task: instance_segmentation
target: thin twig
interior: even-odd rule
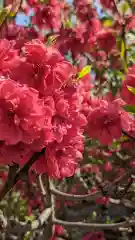
[[[97,199],[96,198],[100,197],[101,195],[101,193],[99,191],[95,193],[91,194],[80,195],[78,194],[79,195],[74,194],[70,194],[62,192],[56,189],[52,186],[51,186],[50,190],[52,194],[61,198],[64,198],[68,200],[78,201],[85,200],[93,201]]]
[[[135,137],[132,136],[124,130],[122,128],[122,133],[128,137],[132,140],[135,141]]]
[[[129,181],[126,187],[125,188],[123,193],[120,198],[121,199],[126,195],[129,189],[133,183],[133,177],[131,176]]]
[[[45,196],[46,196],[46,192],[44,187],[42,179],[42,175],[41,174],[37,177],[39,178],[39,183],[42,195]]]
[[[42,174],[41,173],[38,177],[38,181],[39,187],[41,191],[41,194],[43,202],[46,204],[46,195],[47,195],[43,182],[42,178]]]
[[[46,220],[48,220],[50,216],[52,211],[51,208],[49,208],[45,209],[40,215],[39,218],[31,223],[31,230],[35,230],[40,227],[46,222],[48,221]]]
[[[101,230],[110,229],[117,229],[121,227],[127,227],[134,226],[135,224],[135,220],[129,221],[125,221],[118,223],[107,224],[93,223],[76,222],[70,222],[64,221],[54,218],[53,219],[53,223],[55,224],[62,225],[62,226],[74,228],[75,227],[87,228],[96,229],[103,229]]]

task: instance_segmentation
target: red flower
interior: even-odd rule
[[[12,41],[10,40],[15,40],[14,45],[15,43],[15,48],[17,49],[21,49],[21,48],[26,42],[36,38],[40,37],[40,34],[36,32],[37,31],[33,28],[35,27],[27,28],[21,26],[17,26],[15,23],[11,23],[5,26],[3,26],[1,33],[1,38],[8,39],[6,40]]]
[[[131,16],[127,18],[126,32],[127,31],[134,30],[135,28],[135,16]]]
[[[84,1],[80,0],[74,0],[74,4],[77,14],[77,15],[81,20],[82,21],[88,21],[92,18],[96,16],[96,12],[95,9],[93,9],[89,1],[87,0],[82,0]]]
[[[43,4],[37,5],[34,9],[35,14],[32,18],[32,23],[39,27],[40,29],[44,28],[48,28],[52,30],[52,29],[59,30],[61,23],[61,11],[62,5],[56,0],[50,0],[49,3],[50,4]]]
[[[63,137],[63,141],[60,143],[53,142],[55,143],[50,144],[46,147],[45,156],[43,156],[34,164],[33,168],[35,168],[36,169],[38,173],[42,173],[47,172],[49,176],[56,178],[61,178],[73,176],[78,164],[78,160],[82,159],[83,146],[83,142],[84,138],[82,134],[78,130],[75,134],[73,130],[69,130],[68,134]]]
[[[104,166],[104,171],[107,172],[111,172],[112,170],[112,164],[108,161],[107,160]]]
[[[121,120],[119,112],[117,111],[115,106],[113,103],[109,103],[105,101],[100,101],[90,112],[88,118],[88,129],[89,137],[93,138],[97,138],[102,144],[111,144],[113,140],[114,139],[118,139],[121,135]]]
[[[14,49],[15,42],[14,41],[10,41],[10,43],[8,40],[4,39],[0,39],[0,71],[3,70],[3,64],[5,60],[5,62],[8,61],[17,56],[18,52]]]
[[[97,36],[97,41],[99,45],[99,47],[103,50],[107,52],[109,52],[115,47],[116,43],[116,38],[111,30],[103,30],[99,32]]]
[[[104,7],[109,9],[112,10],[116,9],[115,5],[114,0],[100,0],[100,2],[103,6]]]
[[[44,95],[48,95],[52,94],[53,91],[55,91],[65,84],[72,76],[73,72],[73,66],[68,62],[62,56],[58,51],[58,50],[51,47],[50,48],[46,48],[39,40],[34,40],[36,41],[29,42],[26,44],[21,55],[11,61],[6,61],[3,67],[3,72],[4,74],[8,74],[11,78],[18,82],[22,84],[27,84],[27,85],[36,89],[39,90],[40,93]]]
[[[8,79],[2,79],[1,77],[0,84],[0,139],[1,141],[5,141],[5,144],[16,144],[20,142],[21,142],[29,144],[33,142],[34,140],[39,138],[41,130],[44,128],[44,104],[42,100],[39,100],[38,96],[38,92],[36,90],[25,87],[27,86],[22,86],[15,82]]]

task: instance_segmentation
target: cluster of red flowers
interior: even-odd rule
[[[74,174],[78,159],[82,158],[84,136],[83,132],[87,127],[89,137],[96,138],[103,144],[111,144],[114,139],[119,139],[123,129],[131,133],[134,129],[134,119],[120,107],[126,103],[118,98],[112,101],[97,99],[88,99],[88,95],[91,85],[88,85],[89,77],[85,76],[79,83],[75,83],[75,75],[76,71],[74,67],[68,62],[64,58],[54,47],[46,47],[38,40],[27,42],[20,51],[14,48],[14,42],[9,42],[6,40],[1,40],[0,44],[1,48],[0,69],[0,137],[1,144],[0,145],[1,163],[11,164],[13,160],[22,165],[34,151],[39,151],[46,146],[45,156],[40,158],[36,165],[37,171],[42,172],[47,171],[49,175],[60,178],[66,176],[70,176]],[[134,103],[134,96],[127,88],[128,85],[133,86],[134,78],[134,65],[129,71],[126,79],[123,83],[123,89],[122,91],[124,100],[128,103]],[[83,105],[87,102],[88,108],[85,113]]]
[[[86,117],[81,112],[83,97],[81,100],[78,90],[78,85],[72,83],[74,79],[75,71],[74,67],[68,62],[64,58],[57,50],[51,47],[46,47],[38,40],[32,41],[25,44],[21,51],[14,49],[13,43],[6,40],[1,40],[0,76],[0,87],[1,131],[0,135],[1,145],[1,162],[11,164],[13,160],[21,164],[27,161],[26,154],[29,156],[35,151],[39,151],[44,147],[46,147],[45,156],[40,159],[36,165],[37,170],[42,171],[47,171],[51,176],[61,178],[59,177],[70,176],[74,174],[75,169],[78,159],[82,158],[83,144],[83,128],[87,123]]]
[[[135,66],[131,67],[128,72],[125,80],[122,85],[122,94],[110,100],[106,96],[103,98],[90,97],[90,91],[92,87],[89,74],[87,74],[78,81],[77,76],[77,68],[67,61],[62,54],[71,51],[74,57],[79,55],[84,52],[91,53],[93,57],[96,57],[96,50],[98,50],[97,56],[104,59],[108,57],[108,53],[117,49],[115,35],[113,29],[104,28],[91,4],[87,1],[74,1],[76,13],[81,22],[74,27],[65,27],[61,26],[61,16],[60,12],[61,8],[65,10],[65,4],[53,0],[45,4],[34,1],[29,1],[29,5],[34,9],[35,14],[32,18],[32,22],[40,28],[46,28],[59,30],[59,35],[54,45],[49,47],[41,41],[36,39],[38,35],[33,29],[30,30],[22,28],[18,36],[18,28],[11,24],[8,27],[8,31],[2,33],[2,37],[7,39],[0,39],[0,156],[1,154],[0,162],[6,164],[12,164],[13,161],[22,165],[27,162],[31,155],[36,151],[46,148],[45,154],[32,166],[39,172],[47,172],[50,176],[58,178],[68,177],[74,174],[78,162],[82,157],[83,152],[84,132],[88,133],[89,137],[97,139],[103,144],[108,145],[112,143],[114,139],[120,139],[123,130],[133,135],[135,127],[133,117],[121,108],[126,104],[135,104],[135,96],[128,90],[128,86],[134,87],[134,72]],[[112,8],[113,1],[101,1],[102,5],[107,8]],[[128,19],[129,25],[133,21]]]

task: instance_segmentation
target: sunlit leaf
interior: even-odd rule
[[[32,235],[32,231],[31,233],[30,231],[26,233],[24,237],[24,240],[29,240]]]
[[[56,42],[56,40],[59,35],[54,35],[49,37],[48,38],[48,44],[52,44]]]
[[[130,7],[127,1],[122,1],[124,2],[120,2],[119,6],[118,4],[119,11],[120,11],[122,15],[128,14],[130,10]]]
[[[10,7],[6,7],[2,9],[0,9],[0,25],[2,25],[4,21],[5,21],[9,14],[11,9],[11,5]]]
[[[127,63],[125,57],[126,46],[125,45],[124,40],[122,40],[121,43],[121,50],[120,54],[121,58],[123,61],[123,67],[125,72],[127,72]]]
[[[128,90],[134,94],[135,96],[135,88],[130,86],[127,86]]]
[[[40,0],[40,3],[48,4],[49,2],[49,0]]]
[[[29,215],[31,216],[25,216],[25,220],[27,221],[31,221],[31,223],[34,219],[35,221],[35,216],[33,215]]]
[[[123,40],[121,42],[121,55],[120,53],[122,59],[123,57],[124,59],[125,51],[125,44]]]
[[[64,28],[71,28],[72,26],[72,22],[70,18],[67,19],[63,22]]]
[[[135,114],[135,106],[133,105],[124,105],[122,108],[126,111],[130,113]]]
[[[113,142],[111,146],[111,148],[116,149],[118,149],[120,147],[120,143],[118,142]]]
[[[113,20],[111,19],[106,19],[103,21],[103,25],[106,27],[111,27],[113,24]]]
[[[77,80],[78,79],[83,78],[83,77],[91,72],[91,65],[86,65],[78,74]]]

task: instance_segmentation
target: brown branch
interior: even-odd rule
[[[121,16],[121,15],[118,9],[117,5],[116,0],[113,0],[115,9],[119,16],[120,18]]]
[[[97,186],[100,190],[103,196],[106,196],[107,195],[107,191],[104,190],[103,181],[100,177],[96,176],[95,179],[95,183],[96,181]]]
[[[33,155],[30,159],[23,167],[23,168],[18,171],[15,175],[14,177],[14,172],[13,170],[11,175],[10,173],[10,177],[9,175],[6,183],[0,193],[0,201],[4,198],[6,194],[12,190],[12,189],[16,184],[19,180],[24,180],[24,179],[28,174],[29,170],[31,167],[42,154],[44,154],[45,150],[45,148],[43,148],[41,152],[37,152],[33,154]]]
[[[91,194],[87,194],[81,195],[77,194],[79,195],[75,194],[70,194],[62,192],[56,189],[55,189],[53,185],[51,185],[50,190],[52,194],[61,198],[64,198],[68,200],[78,201],[85,200],[93,201],[97,199],[96,198],[100,197],[101,195],[101,193],[99,191],[95,193]]]
[[[96,191],[98,192],[92,194],[78,195],[65,193],[56,189],[55,188],[53,183],[51,180],[50,185],[50,191],[53,195],[62,199],[70,200],[75,201],[80,201],[85,200],[90,202],[91,200],[92,202],[95,201],[98,197],[99,199],[102,195],[103,194],[99,191]],[[126,199],[117,199],[110,197],[109,200],[110,203],[113,204],[119,205],[121,204],[128,208],[135,209],[135,204],[134,204],[130,201]]]
[[[31,230],[35,230],[40,227],[48,220],[50,216],[52,211],[51,208],[48,208],[44,210],[40,215],[38,219],[32,222],[30,228],[31,226]]]
[[[42,175],[41,173],[38,177],[38,184],[41,191],[41,194],[43,202],[46,204],[46,195],[47,195],[44,184],[43,185]]]
[[[135,220],[131,220],[131,221],[129,220],[118,223],[107,224],[93,223],[76,222],[72,222],[64,221],[58,219],[54,217],[53,219],[53,223],[56,224],[61,225],[65,227],[69,227],[73,228],[78,227],[84,228],[99,229],[105,230],[106,229],[117,229],[121,227],[127,227],[134,226],[135,224]]]
[[[121,199],[126,195],[129,189],[133,183],[133,179],[132,174],[130,178],[130,179],[126,187],[125,188],[123,193],[121,197],[119,198]]]
[[[52,223],[55,224],[61,225],[65,227],[72,227],[70,228],[79,227],[84,228],[101,229],[117,229],[121,227],[125,227],[134,226],[135,222],[135,220],[129,221],[131,220],[127,220],[119,223],[106,224],[98,223],[93,223],[77,222],[71,222],[60,220],[55,217],[55,198],[53,194],[55,193],[59,194],[63,197],[64,196],[65,198],[65,192],[64,194],[59,191],[54,189],[53,187],[53,183],[51,179],[49,179],[49,185],[51,194],[52,192],[51,197],[52,213]],[[53,188],[53,192],[52,190]],[[67,194],[66,195],[67,197]]]
[[[128,133],[122,129],[122,133],[131,139],[131,140],[135,141],[135,137],[132,136]]]
[[[45,223],[46,225],[49,218],[51,215],[51,208],[47,208],[39,215],[38,219],[37,219],[30,223],[28,223],[24,225],[19,222],[16,222],[16,224],[14,228],[11,224],[11,226],[7,227],[7,231],[13,234],[21,235],[29,231],[31,231],[32,232],[37,230],[40,229]]]

